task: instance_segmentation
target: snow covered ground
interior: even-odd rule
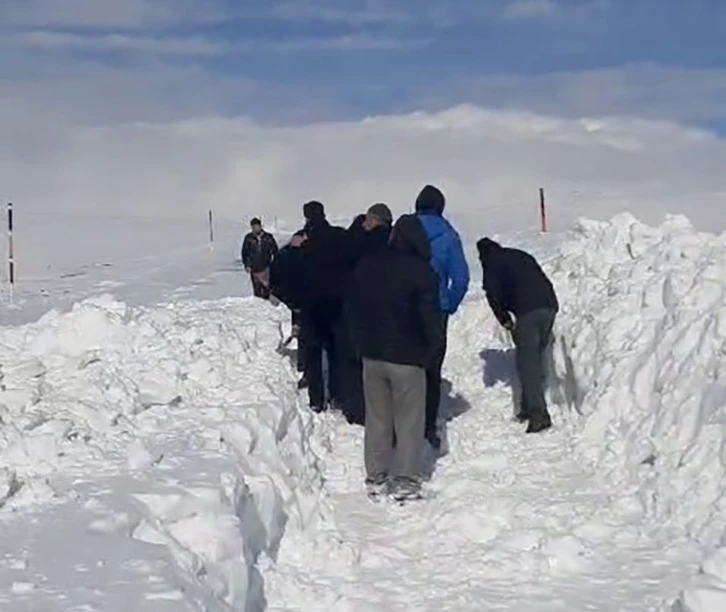
[[[225,248],[208,255],[204,233],[184,244],[169,230],[155,258],[108,274],[116,286],[99,284],[99,270],[86,270],[86,284],[68,287],[67,301],[108,290],[114,294],[84,299],[69,312],[52,311],[36,321],[0,329],[0,522],[0,609],[4,611],[288,611],[533,610],[662,611],[709,612],[726,608],[726,503],[724,483],[726,395],[726,236],[697,233],[684,218],[671,217],[660,227],[646,227],[627,214],[606,222],[581,221],[564,237],[518,234],[513,240],[537,253],[551,274],[563,304],[552,352],[551,395],[554,430],[531,437],[512,418],[515,387],[512,344],[495,322],[474,280],[469,298],[451,326],[443,412],[447,417],[443,457],[422,453],[431,499],[401,508],[369,503],[362,490],[362,432],[334,414],[311,417],[294,388],[295,368],[274,350],[289,328],[287,311],[242,296],[246,281],[232,265],[236,237],[228,236]],[[34,295],[21,309],[4,310],[4,320],[31,320],[40,303]],[[218,281],[193,287],[201,278]]]

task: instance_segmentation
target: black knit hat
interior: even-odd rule
[[[426,185],[419,194],[416,200],[415,208],[416,212],[427,212],[442,215],[445,207],[445,198],[442,192],[436,187],[432,185]]]
[[[303,214],[306,220],[310,220],[314,219],[325,218],[325,212],[323,204],[318,201],[313,200],[304,204],[303,209]]]

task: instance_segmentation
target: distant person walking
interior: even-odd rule
[[[355,270],[346,294],[345,317],[355,349],[363,361],[363,380],[365,399],[365,426],[364,447],[367,488],[370,494],[390,493],[399,500],[414,497],[420,494],[419,453],[424,440],[426,401],[426,369],[437,357],[441,335],[437,277],[429,264],[430,248],[424,229],[415,215],[404,215],[395,224],[388,247],[379,250],[362,260]],[[399,473],[394,476],[391,472],[393,452],[398,454]]]
[[[241,259],[246,271],[250,276],[254,296],[264,299],[269,299],[269,268],[278,251],[278,246],[273,236],[264,230],[260,219],[254,217],[250,223],[251,231],[244,237],[241,253]]]
[[[553,285],[533,256],[519,249],[507,248],[488,238],[483,238],[476,243],[483,272],[483,286],[492,311],[501,325],[511,331],[516,348],[516,367],[522,390],[522,398],[518,417],[520,421],[529,421],[527,433],[536,433],[552,427],[551,417],[547,409],[545,396],[546,380],[545,358],[547,349],[552,337],[552,330],[559,306]]]
[[[456,313],[467,292],[470,279],[469,269],[459,234],[443,216],[446,201],[442,192],[434,185],[426,185],[417,196],[415,207],[417,215],[422,224],[428,238],[431,250],[431,264],[439,279],[439,298],[441,310],[439,325],[441,340],[436,358],[427,370],[426,425],[426,438],[434,448],[440,449],[441,441],[437,428],[437,423],[441,398],[442,368],[446,354],[449,317]]]

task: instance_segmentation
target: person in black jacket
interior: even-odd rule
[[[440,340],[439,324],[440,318],[438,279],[429,262],[431,250],[424,228],[415,215],[404,215],[395,223],[389,246],[362,260],[356,269],[346,295],[345,312],[354,348],[362,358],[365,399],[365,450],[366,484],[372,495],[386,490],[398,499],[419,495],[418,458],[424,439],[426,395],[426,369],[436,357]],[[391,480],[390,473],[394,434],[397,440],[395,449],[399,456],[400,473]]]
[[[304,230],[299,230],[293,234],[291,241],[281,248],[270,267],[270,293],[288,307],[291,312],[292,326],[292,336],[297,339],[297,370],[301,375],[297,388],[302,389],[308,386],[305,370],[305,358],[306,354],[304,336],[301,332],[301,318],[300,314],[304,288],[301,284],[302,278],[302,254],[301,245],[304,240]]]
[[[516,348],[516,367],[522,390],[522,400],[518,417],[520,421],[529,421],[527,433],[535,433],[551,427],[551,418],[547,408],[545,396],[545,355],[552,336],[552,331],[559,304],[552,284],[533,256],[519,249],[503,247],[489,238],[483,238],[476,243],[483,272],[483,285],[490,306],[499,323],[511,332]]]
[[[348,235],[344,228],[333,226],[327,221],[323,205],[316,200],[304,204],[303,211],[306,221],[304,229],[304,240],[301,245],[302,259],[302,270],[300,281],[302,288],[300,316],[300,330],[306,349],[306,369],[310,406],[313,411],[320,412],[327,408],[322,362],[324,351],[328,359],[328,403],[335,408],[341,406],[340,362],[337,349],[341,342],[336,335],[341,328],[342,305],[345,286],[350,273],[351,259]]]
[[[340,342],[338,349],[340,361],[340,374],[343,412],[349,423],[363,425],[365,421],[365,407],[363,385],[363,370],[362,361],[353,348],[349,330],[342,320],[342,329],[338,330],[337,336]],[[369,208],[366,214],[358,215],[348,229],[351,255],[351,268],[353,269],[365,258],[374,254],[388,245],[393,217],[389,207],[382,203],[376,203]]]
[[[389,207],[383,203],[376,203],[371,206],[365,214],[357,216],[347,231],[351,240],[353,264],[354,266],[364,257],[387,245],[390,235],[393,222],[393,216]]]
[[[244,238],[241,251],[241,258],[245,269],[250,275],[254,296],[269,300],[269,268],[278,251],[278,246],[273,236],[264,230],[260,219],[254,217],[250,223],[251,230]]]

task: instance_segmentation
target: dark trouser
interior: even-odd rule
[[[546,379],[545,359],[547,350],[551,337],[556,311],[552,309],[539,309],[524,314],[517,318],[512,334],[516,349],[516,362],[517,372],[522,391],[521,411],[525,415],[536,417],[547,412],[545,395]]]
[[[424,369],[419,367],[364,359],[363,364],[366,416],[364,443],[365,464],[367,477],[372,478],[389,473],[393,451],[393,437],[395,432],[397,440],[396,449],[400,466],[400,476],[413,479],[417,478],[419,469],[419,453],[423,440],[425,418],[424,409],[426,382]]]
[[[268,300],[270,296],[269,288],[262,280],[259,276],[260,273],[251,273],[250,278],[252,286],[254,296],[260,298]]]
[[[340,316],[340,308],[338,304],[331,302],[330,303],[318,304],[303,310],[301,314],[301,338],[303,342],[305,357],[305,372],[308,382],[309,399],[311,407],[322,409],[325,405],[326,396],[322,360],[325,351],[328,361],[328,399],[340,400],[339,367],[336,343],[336,329]]]
[[[441,335],[440,346],[435,362],[431,367],[426,370],[426,413],[425,428],[426,432],[435,432],[441,398],[442,368],[447,349],[448,315],[442,314],[441,316],[440,331]]]
[[[294,309],[293,308],[291,316],[291,325],[298,328],[297,341],[297,351],[296,362],[297,371],[304,374],[305,370],[305,347],[304,336],[301,329],[301,321],[300,310]]]
[[[339,361],[339,374],[341,398],[345,415],[349,422],[363,425],[365,417],[365,405],[363,385],[363,367],[361,359],[356,354],[347,329],[342,323],[335,329],[337,344],[337,354]]]

